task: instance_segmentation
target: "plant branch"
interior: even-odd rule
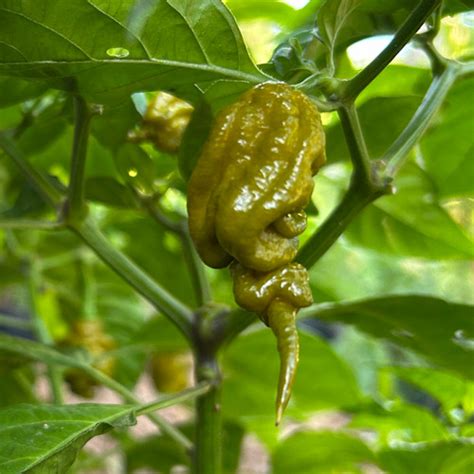
[[[191,310],[169,293],[161,286],[152,279],[142,270],[126,256],[112,246],[110,244],[94,223],[87,219],[83,222],[71,225],[71,229],[112,269],[159,310],[163,312],[182,332],[190,341],[191,335],[191,328],[193,317]]]
[[[309,268],[313,265],[327,252],[349,225],[359,214],[365,207],[378,198],[381,194],[371,192],[365,187],[360,187],[356,181],[352,180],[348,190],[341,201],[321,226],[306,242],[300,250],[297,256],[296,261]]]
[[[353,101],[359,94],[365,88],[381,73],[417,32],[437,6],[441,5],[441,0],[421,0],[396,33],[389,44],[369,65],[353,78],[342,86],[340,95],[340,99],[344,101]]]
[[[6,132],[0,132],[0,146],[4,151],[13,161],[30,183],[38,192],[43,198],[43,199],[53,207],[57,207],[61,200],[61,194],[51,182],[31,166],[24,155],[12,140]]]
[[[0,219],[0,229],[24,229],[47,230],[59,230],[64,228],[64,224],[58,222],[38,221],[27,219]]]
[[[172,395],[162,397],[155,401],[141,406],[136,412],[136,416],[146,415],[152,413],[157,410],[161,409],[191,400],[206,394],[211,389],[211,385],[208,383],[201,383],[193,387]]]
[[[118,250],[111,246],[102,234],[90,220],[82,222],[69,222],[69,228],[79,235],[84,242],[107,264],[120,276],[170,319],[185,335],[189,340],[191,337],[191,329],[193,318],[191,310],[170,294]],[[61,201],[61,193],[54,187],[38,172],[28,163],[23,155],[5,133],[0,132],[0,145],[18,166],[22,172],[41,193],[47,202],[54,206],[58,206]]]
[[[152,199],[141,196],[135,189],[134,192],[142,206],[154,220],[167,229],[174,233],[179,237],[183,251],[183,255],[189,270],[197,301],[198,306],[202,306],[212,300],[211,288],[206,274],[204,265],[199,257],[189,234],[188,224],[186,218],[179,221],[174,221],[164,214],[154,203]]]
[[[319,229],[312,235],[299,251],[296,260],[308,268],[318,261],[334,243],[358,214],[369,204],[379,197],[390,192],[389,182],[380,176],[377,170],[377,163],[371,163],[356,110],[353,104],[345,104],[338,109],[340,119],[353,164],[353,169],[350,186],[342,200]]]
[[[67,202],[66,215],[68,220],[80,220],[86,215],[86,206],[84,200],[84,186],[85,166],[87,154],[88,141],[91,121],[93,114],[90,107],[83,98],[79,96],[74,96],[75,123],[71,165],[70,174],[70,178],[67,196]]]
[[[340,120],[353,165],[353,172],[354,178],[370,187],[372,180],[372,176],[370,159],[358,116],[354,103],[340,107],[338,110]]]
[[[439,109],[450,89],[462,70],[458,64],[450,62],[443,72],[433,80],[420,106],[408,124],[398,137],[384,154],[380,161],[386,165],[385,174],[389,177],[394,177],[403,165],[410,151],[428,128],[434,115]]]
[[[90,365],[80,363],[79,368],[96,381],[122,396],[125,401],[133,404],[142,405],[141,401],[129,390],[121,384]],[[183,434],[172,425],[162,418],[153,413],[147,413],[147,417],[164,433],[168,435],[188,451],[191,451],[193,447],[192,442]]]
[[[219,370],[215,355],[212,350],[209,352],[202,342],[196,350],[196,378],[199,383],[207,382],[211,384],[211,389],[205,394],[197,399],[196,404],[195,445],[193,468],[194,474],[220,474],[222,467],[222,425],[221,402],[221,388]]]

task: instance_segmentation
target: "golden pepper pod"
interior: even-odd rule
[[[280,356],[280,369],[276,402],[276,425],[280,423],[284,411],[289,401],[299,359],[299,340],[296,325],[296,315],[299,308],[309,306],[313,300],[306,268],[297,263],[290,263],[272,272],[262,273],[247,269],[238,263],[232,263],[231,269],[234,285],[234,295],[237,303],[245,309],[258,313],[263,322],[271,328],[277,340],[277,346]]]
[[[143,124],[140,130],[129,133],[129,140],[136,142],[149,141],[153,143],[158,150],[170,153],[176,153],[180,146],[184,132],[190,121],[192,113],[194,109],[190,104],[172,95],[165,92],[158,92],[149,103],[143,118]]]
[[[116,348],[116,343],[114,339],[106,333],[101,321],[99,320],[79,320],[74,322],[70,335],[59,344],[70,349],[84,349],[93,360],[92,365],[96,369],[108,376],[112,376],[116,365],[116,359],[108,353],[112,351]],[[72,391],[77,394],[86,398],[92,398],[94,395],[94,389],[97,384],[96,381],[79,369],[72,368],[65,371],[65,379],[69,384]]]
[[[293,260],[296,255],[298,244],[296,236],[304,230],[305,224],[299,213],[309,202],[313,188],[313,176],[325,161],[325,138],[318,110],[309,98],[302,93],[283,83],[265,83],[250,89],[237,101],[219,113],[190,179],[188,189],[188,208],[190,232],[200,256],[207,265],[217,268],[227,266],[233,258],[249,268],[264,272],[271,271]]]

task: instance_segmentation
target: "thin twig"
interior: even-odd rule
[[[194,399],[207,393],[211,388],[211,384],[203,382],[193,387],[182,391],[172,395],[162,397],[156,401],[143,405],[135,412],[137,416],[150,414],[157,410],[161,409]]]

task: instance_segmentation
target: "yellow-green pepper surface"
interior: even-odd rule
[[[234,293],[237,303],[245,309],[256,312],[267,325],[271,327],[277,338],[281,361],[277,406],[277,424],[289,400],[297,364],[299,347],[295,320],[298,308],[310,305],[312,300],[306,268],[292,262],[296,255],[298,246],[297,236],[306,229],[306,216],[303,210],[310,201],[313,188],[313,176],[325,162],[325,137],[318,110],[308,97],[284,83],[265,83],[250,89],[235,102],[218,114],[189,181],[188,190],[189,229],[198,252],[205,263],[213,268],[222,268],[234,261],[231,267],[234,284]]]
[[[184,132],[191,118],[192,113],[194,109],[190,104],[172,95],[165,92],[158,92],[150,101],[143,118],[143,122],[140,129],[129,134],[129,139],[134,142],[151,141],[158,150],[173,154],[177,152],[180,146]]]

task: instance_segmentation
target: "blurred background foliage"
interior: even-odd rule
[[[301,322],[301,366],[284,428],[278,432],[273,425],[273,392],[278,363],[272,335],[258,322],[237,338],[223,354],[226,470],[245,473],[260,472],[290,473],[434,473],[470,474],[474,468],[469,437],[473,436],[474,390],[472,375],[474,342],[472,241],[473,217],[474,84],[472,76],[456,83],[430,129],[413,151],[410,161],[396,180],[397,193],[370,205],[310,272],[315,301],[322,304],[319,319],[304,313]],[[189,384],[188,348],[178,332],[67,231],[2,229],[2,220],[55,218],[35,191],[6,157],[0,154],[0,331],[49,343],[99,366],[106,356],[115,361],[108,369],[118,381],[131,389],[153,376],[158,391],[176,391]],[[91,211],[112,242],[173,294],[193,307],[196,302],[178,237],[150,217],[129,187],[157,196],[161,210],[169,220],[185,217],[185,185],[178,172],[175,158],[150,147],[125,144],[127,132],[138,124],[149,94],[138,93],[121,106],[108,109],[93,124],[87,168],[86,194],[93,203]],[[16,141],[31,162],[64,186],[67,182],[73,123],[71,98],[40,83],[0,77],[0,130],[13,130]],[[357,104],[371,156],[379,157],[405,126],[420,103],[430,80],[430,68],[424,53],[411,45],[360,95]],[[295,37],[309,41],[319,0],[227,0],[254,60],[282,72]],[[365,0],[357,10],[338,53],[336,76],[350,77],[367,65],[381,50],[414,3],[408,0],[380,2]],[[328,144],[328,165],[317,175],[310,224],[303,241],[318,227],[341,197],[350,172],[348,152],[336,114],[324,113]],[[155,472],[166,472],[187,462],[182,452],[165,436],[147,438],[116,434],[130,473],[145,467]],[[474,57],[474,12],[468,10],[469,2],[449,1],[435,45],[447,58],[464,59]],[[44,368],[0,353],[0,406],[39,401],[38,382],[44,375]],[[217,301],[234,306],[228,272],[206,269]],[[111,469],[104,457],[90,451],[76,462],[74,472]],[[71,342],[80,322],[96,323],[96,339],[79,345]],[[192,418],[183,420],[183,430],[190,429]]]

